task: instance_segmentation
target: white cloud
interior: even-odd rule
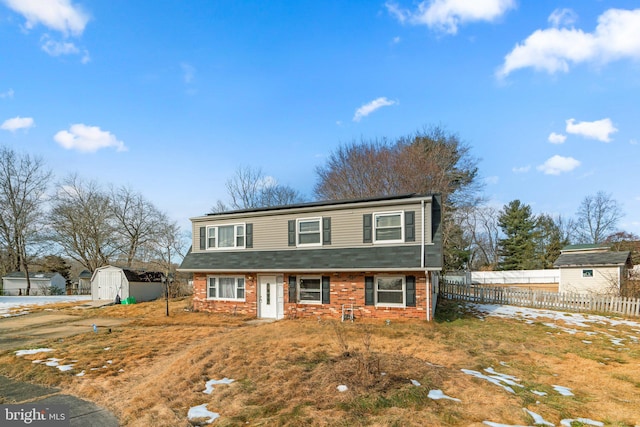
[[[0,97],[1,99],[8,98],[13,98],[14,94],[14,90],[13,89],[9,89],[7,92],[1,93],[0,92]]]
[[[552,13],[548,18],[548,22],[554,27],[568,26],[572,26],[577,20],[577,15],[572,9],[566,8],[561,9],[555,9]]]
[[[1,129],[9,131],[14,132],[20,129],[28,129],[34,126],[34,119],[30,117],[21,117],[17,117],[5,120],[0,126],[0,130]]]
[[[56,56],[72,54],[78,54],[79,50],[74,43],[70,42],[61,42],[53,40],[45,36],[42,40],[42,44],[41,48],[47,53],[52,56]]]
[[[86,25],[89,20],[89,16],[82,10],[80,6],[72,4],[70,0],[1,0],[11,9],[20,14],[26,19],[25,27],[29,30],[36,26],[37,24],[41,24],[50,29],[58,31],[66,35],[70,34],[79,35],[84,31]]]
[[[70,127],[69,131],[63,130],[56,133],[53,139],[66,149],[74,149],[83,152],[94,152],[100,149],[112,147],[116,148],[116,151],[127,151],[128,149],[123,142],[118,140],[114,135],[107,131],[102,131],[98,126],[89,126],[82,124],[75,124]]]
[[[564,143],[567,137],[566,135],[560,134],[553,132],[549,135],[548,140],[549,142],[555,144],[560,144]]]
[[[492,22],[503,15],[509,10],[516,7],[515,0],[424,0],[418,4],[417,9],[413,12],[402,8],[395,3],[390,1],[386,3],[387,11],[401,23],[407,22],[416,25],[424,25],[451,34],[457,34],[458,26],[466,23],[480,21]]]
[[[352,121],[359,122],[362,118],[367,116],[380,108],[387,106],[391,106],[397,104],[397,101],[390,100],[385,97],[380,97],[368,103],[363,105],[357,109]]]
[[[566,157],[555,155],[550,158],[543,164],[538,166],[537,169],[545,174],[550,175],[558,175],[564,172],[569,172],[581,165],[581,162],[571,157]]]
[[[525,173],[529,171],[530,170],[530,166],[528,165],[526,166],[520,167],[516,167],[512,168],[512,171],[515,173]]]
[[[625,58],[640,59],[640,9],[632,10],[610,9],[599,16],[597,27],[593,33],[587,33],[579,29],[571,28],[550,28],[542,30],[537,30],[505,56],[504,63],[495,74],[499,78],[503,78],[518,69],[531,67],[539,71],[544,70],[551,74],[561,71],[568,72],[571,64],[589,63],[602,64]]]
[[[182,69],[184,82],[188,84],[192,83],[195,77],[196,68],[191,65],[187,63],[181,63],[180,65]]]
[[[612,121],[608,118],[591,122],[577,122],[572,118],[567,120],[566,121],[566,132],[568,133],[580,135],[586,138],[595,139],[604,142],[611,142],[610,134],[617,132],[619,130],[614,127]]]
[[[401,39],[399,36],[395,36],[397,37],[394,37],[392,41],[394,43],[392,44],[396,44],[400,43]]]

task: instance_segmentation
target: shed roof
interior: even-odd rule
[[[55,275],[60,273],[54,272],[29,272],[30,279],[52,279]],[[26,277],[25,273],[21,271],[17,271],[15,272],[9,273],[2,277],[6,278],[19,279],[25,279]]]
[[[554,263],[554,267],[558,268],[563,267],[596,266],[622,266],[630,262],[630,251],[610,252],[586,252],[562,253]]]

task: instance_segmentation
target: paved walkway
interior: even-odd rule
[[[0,396],[5,404],[19,404],[24,403],[50,405],[64,405],[69,408],[69,425],[72,427],[115,427],[119,426],[118,419],[109,411],[91,402],[86,401],[70,395],[60,394],[60,390],[55,388],[41,386],[19,381],[16,381],[0,375]]]

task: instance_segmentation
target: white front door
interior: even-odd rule
[[[278,312],[277,283],[276,276],[260,276],[259,279],[260,288],[259,295],[259,317],[276,319],[278,316]]]

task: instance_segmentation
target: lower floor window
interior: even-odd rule
[[[377,277],[375,282],[376,304],[384,306],[405,306],[405,281],[404,277],[400,276],[398,277]]]
[[[208,277],[207,295],[208,299],[227,300],[245,300],[245,281],[244,277],[219,276],[213,277]]]
[[[299,284],[299,298],[298,300],[302,303],[322,303],[322,296],[321,277],[301,277]]]

